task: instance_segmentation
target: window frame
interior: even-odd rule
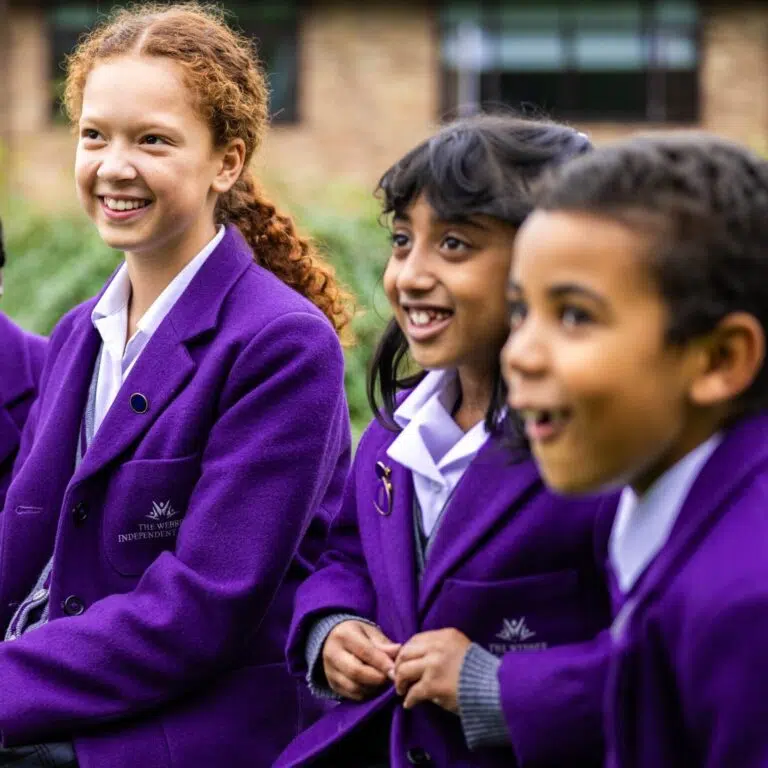
[[[301,42],[301,16],[302,4],[297,0],[294,4],[292,17],[283,21],[255,22],[249,19],[244,23],[237,14],[238,6],[250,5],[246,2],[223,3],[227,20],[232,22],[233,27],[253,39],[270,88],[270,122],[277,125],[292,125],[300,122],[301,70],[302,47]],[[71,9],[72,5],[64,0],[47,0],[44,4],[46,32],[49,48],[50,115],[54,124],[66,122],[62,102],[64,75],[63,64],[65,56],[72,51],[78,39],[93,27],[98,20],[110,12],[115,5],[121,5],[123,0],[81,0],[77,5],[90,7],[85,11],[93,14],[88,26],[78,28],[77,32],[68,35],[55,26],[53,15],[58,9]],[[273,106],[271,83],[273,76],[261,54],[261,38],[275,35],[275,29],[285,36],[292,49],[292,71],[289,76],[288,97],[283,105]],[[67,52],[59,51],[57,36],[72,38],[73,42]]]
[[[562,69],[550,71],[553,78],[557,78],[557,104],[546,107],[528,102],[511,103],[502,98],[501,77],[518,73],[524,77],[534,71],[494,68],[478,74],[478,90],[486,94],[475,107],[515,109],[525,113],[532,107],[532,114],[551,114],[556,119],[588,122],[596,125],[622,123],[638,124],[695,125],[701,120],[703,9],[701,0],[694,0],[697,8],[696,20],[691,23],[654,21],[654,13],[660,0],[638,0],[641,16],[640,35],[647,35],[651,43],[650,55],[646,66],[634,72],[643,76],[645,87],[643,115],[626,116],[611,115],[608,109],[603,116],[573,104],[573,94],[578,93],[578,78],[584,71],[574,65],[573,42],[575,27],[560,18],[557,27],[558,39],[564,40],[567,51],[567,63]],[[450,4],[450,0],[434,0],[436,20],[435,25],[441,51],[439,65],[440,110],[442,119],[454,117],[467,107],[456,102],[456,86],[457,70],[447,65],[442,56],[442,48],[449,27],[439,14]],[[659,65],[659,42],[665,32],[682,31],[693,44],[695,51],[695,66],[690,69],[676,70]],[[668,117],[669,109],[666,101],[667,77],[679,72],[691,77],[693,89],[691,95],[692,109],[683,117]],[[477,0],[480,7],[480,25],[482,29],[498,28],[504,0]],[[585,71],[608,74],[617,70],[587,70]],[[608,23],[605,28],[616,29]]]

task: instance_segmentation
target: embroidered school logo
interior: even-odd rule
[[[495,640],[502,642],[490,642],[489,647],[490,652],[500,656],[508,652],[540,650],[547,648],[547,642],[528,642],[538,634],[527,626],[526,616],[515,619],[502,619],[502,629],[495,635]]]
[[[144,517],[151,522],[142,522],[137,524],[137,530],[118,533],[118,543],[124,543],[140,541],[175,538],[182,521],[179,517],[181,513],[172,506],[171,500],[160,503],[153,501],[151,511]]]
[[[523,642],[533,637],[537,634],[527,628],[525,616],[517,620],[503,619],[502,630],[495,636],[499,639],[508,642]]]
[[[161,521],[173,519],[180,513],[172,507],[170,500],[166,501],[166,502],[159,504],[153,501],[152,504],[152,510],[146,517],[151,520],[156,521]]]

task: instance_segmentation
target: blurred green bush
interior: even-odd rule
[[[119,262],[120,254],[105,247],[89,221],[77,214],[46,214],[17,202],[3,207],[3,219],[9,263],[4,271],[5,292],[0,308],[29,330],[47,335],[59,318],[70,308],[96,294]],[[387,233],[377,222],[375,208],[363,210],[350,206],[356,212],[348,216],[333,210],[307,209],[292,209],[303,231],[313,236],[335,267],[340,278],[354,293],[358,302],[358,313],[353,322],[357,344],[346,352],[346,385],[355,440],[371,418],[365,395],[366,370],[374,346],[389,314],[380,279],[388,251]]]

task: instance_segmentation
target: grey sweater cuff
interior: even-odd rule
[[[501,746],[509,744],[510,738],[503,712],[498,674],[501,660],[473,642],[466,653],[461,667],[458,694],[460,719],[466,742],[471,751],[481,747]]]
[[[326,679],[322,659],[322,650],[327,637],[336,626],[344,621],[353,620],[373,625],[374,623],[354,614],[336,613],[324,616],[316,621],[308,632],[305,650],[305,657],[308,672],[306,678],[311,693],[319,698],[339,700],[341,697],[330,688]]]

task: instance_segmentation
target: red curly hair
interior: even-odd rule
[[[261,143],[268,124],[268,85],[253,44],[248,38],[228,27],[221,9],[195,2],[186,2],[170,6],[150,3],[117,10],[83,39],[68,60],[64,103],[70,121],[77,124],[82,110],[83,91],[89,74],[98,62],[123,55],[135,54],[172,59],[183,68],[194,105],[210,127],[215,146],[223,146],[236,137],[242,139],[246,149],[244,171],[231,190],[219,198],[216,208],[216,223],[231,222],[237,226],[253,250],[256,260],[287,284],[312,301],[328,318],[342,337],[351,317],[352,297],[336,280],[334,270],[316,250],[311,240],[299,235],[290,216],[280,213],[259,189],[248,165]]]

